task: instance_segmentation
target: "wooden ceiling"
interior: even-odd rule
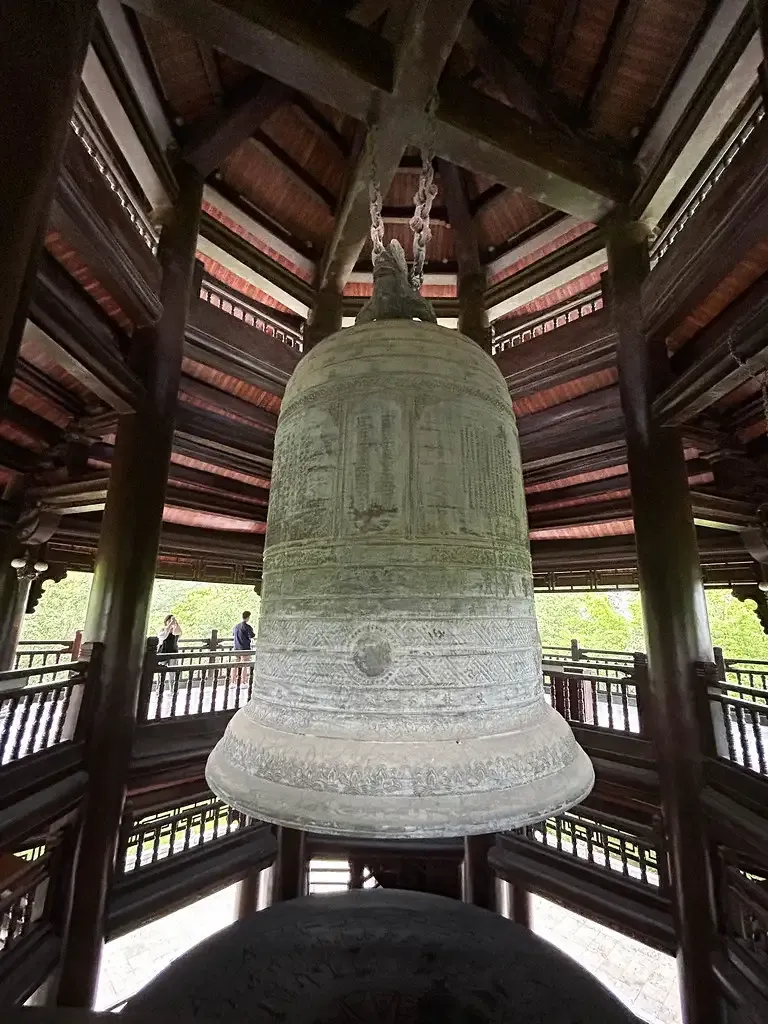
[[[760,119],[755,70],[744,73],[741,101],[722,111],[710,144],[696,143],[735,78],[754,34],[750,4],[710,0],[371,0],[248,4],[239,0],[108,0],[92,48],[151,168],[138,165],[91,76],[86,78],[48,230],[43,261],[8,410],[0,426],[0,471],[36,512],[54,509],[62,517],[48,544],[53,555],[84,565],[92,558],[118,415],[129,412],[141,382],[130,365],[131,336],[157,318],[158,268],[147,233],[165,214],[147,180],[173,199],[172,163],[180,154],[205,171],[207,180],[199,245],[201,291],[190,312],[160,572],[236,579],[259,577],[274,428],[284,386],[300,357],[300,328],[320,291],[342,289],[348,316],[371,290],[368,197],[373,142],[382,186],[387,238],[399,238],[408,249],[421,142],[435,145],[438,188],[424,290],[441,316],[456,316],[457,280],[472,260],[487,277],[485,303],[495,321],[498,364],[507,379],[519,420],[535,557],[552,572],[545,548],[575,562],[602,537],[606,550],[632,532],[612,321],[603,276],[607,267],[601,224],[620,205],[643,217],[658,192],[677,182],[655,227],[666,244],[645,285],[646,328],[670,350],[670,384],[658,412],[688,435],[689,475],[714,565],[733,540],[763,502],[763,421],[757,386],[729,351],[760,364],[768,340],[759,326],[768,270],[768,123]],[[707,191],[689,217],[685,203],[703,181]],[[748,478],[728,461],[756,466]],[[158,117],[172,144],[159,143]],[[525,344],[505,345],[517,330]]]

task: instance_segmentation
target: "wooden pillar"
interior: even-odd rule
[[[250,916],[258,910],[261,874],[261,870],[250,871],[241,882],[238,889],[237,920],[241,920]]]
[[[530,891],[516,884],[509,883],[510,903],[510,919],[520,925],[530,929],[532,921],[532,903]]]
[[[459,278],[458,287],[459,313],[458,327],[459,331],[476,341],[482,348],[490,354],[491,350],[491,337],[485,303],[486,275],[485,271],[463,275]]]
[[[652,416],[652,404],[669,371],[664,341],[647,338],[643,330],[641,284],[648,271],[647,245],[642,226],[624,220],[608,229],[608,245],[613,319],[618,332],[618,365],[620,392],[625,421],[640,589],[647,641],[649,682],[648,711],[657,755],[677,921],[678,963],[684,1024],[713,1024],[720,1019],[721,1002],[709,960],[716,943],[716,916],[710,855],[700,797],[704,785],[702,739],[708,725],[700,711],[702,703],[697,692],[695,663],[713,658],[681,435],[677,430],[659,426]]]
[[[491,338],[485,305],[486,273],[480,263],[480,253],[475,224],[470,208],[467,193],[467,175],[464,170],[444,159],[438,158],[437,166],[448,212],[458,270],[458,282],[457,293],[459,304],[459,331],[476,341],[487,352],[491,353]]]
[[[278,846],[277,856],[274,863],[273,891],[272,902],[275,903],[292,899],[306,894],[308,870],[306,855],[305,832],[287,827],[279,827],[277,832]]]
[[[762,58],[758,70],[758,76],[764,102],[768,107],[768,3],[764,0],[752,0],[756,23],[760,36],[762,51]]]
[[[4,43],[0,75],[0,100],[2,132],[0,143],[0,346],[0,398],[5,399],[13,372],[35,274],[38,254],[58,171],[98,0],[2,0],[1,13]]]
[[[304,343],[304,352],[308,351],[329,335],[341,329],[342,325],[342,310],[343,300],[341,292],[331,289],[324,289],[319,291],[309,320],[305,327],[303,339]]]
[[[488,861],[488,854],[495,842],[495,834],[465,836],[464,879],[464,901],[492,911],[497,911],[496,888],[496,876]]]
[[[86,640],[105,643],[103,671],[86,753],[90,778],[73,878],[73,907],[64,939],[57,1003],[62,1006],[91,1007],[97,981],[108,897],[122,813],[134,731],[150,601],[152,593],[170,455],[202,194],[202,179],[187,167],[176,169],[180,192],[172,219],[162,234],[159,257],[163,271],[161,294],[163,310],[159,323],[141,338],[144,354],[146,391],[135,414],[120,418],[85,628]]]

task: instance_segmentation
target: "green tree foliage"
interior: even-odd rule
[[[250,610],[252,614],[252,623],[255,627],[259,609],[259,598],[251,586],[212,584],[189,591],[169,609],[177,617],[186,638],[209,636],[212,629],[217,629],[221,637],[230,636],[235,625],[241,618],[243,610]]]
[[[602,594],[540,594],[536,596],[536,610],[542,642],[545,646],[569,647],[572,639],[577,639],[582,647],[607,650],[622,651],[631,649],[632,632],[630,621],[621,606],[620,595]]]
[[[148,635],[156,635],[166,614],[175,614],[179,621],[185,637],[191,638],[207,636],[216,627],[221,635],[229,635],[245,608],[252,611],[254,624],[258,617],[259,599],[252,587],[167,580],[155,580],[148,627]],[[84,625],[92,579],[91,573],[71,572],[59,583],[48,582],[34,614],[25,616],[22,641],[68,640]]]
[[[635,592],[537,594],[536,608],[543,645],[566,647],[576,638],[584,648],[623,651],[645,650],[640,596]],[[156,580],[154,590],[147,635],[157,634],[166,613],[176,614],[186,638],[205,637],[215,628],[221,636],[229,636],[244,609],[251,610],[254,624],[258,618],[259,600],[252,587],[167,580]],[[62,582],[46,584],[35,614],[25,617],[22,640],[68,640],[84,624],[92,575],[72,571]],[[723,649],[727,657],[768,660],[768,637],[763,633],[752,602],[739,602],[726,590],[707,591],[707,600],[713,643]]]

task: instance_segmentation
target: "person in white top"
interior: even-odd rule
[[[178,641],[182,634],[181,629],[177,620],[171,613],[165,617],[163,626],[158,635],[159,644],[158,649],[158,654],[174,654],[178,653]]]

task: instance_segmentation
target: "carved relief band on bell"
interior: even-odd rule
[[[228,729],[222,742],[224,751],[233,767],[256,772],[266,780],[297,788],[357,795],[377,795],[419,796],[428,793],[450,795],[486,792],[502,789],[534,779],[542,778],[565,767],[572,761],[575,742],[571,736],[559,745],[505,757],[478,758],[458,764],[446,765],[417,764],[402,768],[372,762],[350,764],[338,759],[326,762],[316,755],[304,760],[290,752],[271,749],[255,749]]]
[[[429,692],[405,715],[400,708],[387,713],[380,709],[373,713],[370,708],[360,707],[354,691],[350,689],[345,711],[315,706],[306,707],[292,696],[287,704],[285,691],[275,693],[271,701],[261,694],[253,700],[252,717],[266,727],[275,730],[311,734],[318,733],[326,737],[368,740],[372,742],[391,741],[406,738],[413,740],[455,740],[457,735],[480,737],[501,732],[513,732],[524,718],[524,708],[516,708],[513,713],[504,702],[503,695],[497,695],[496,702],[490,708],[479,698],[475,709],[472,699],[459,700],[454,693],[454,707],[446,700],[437,702]]]

